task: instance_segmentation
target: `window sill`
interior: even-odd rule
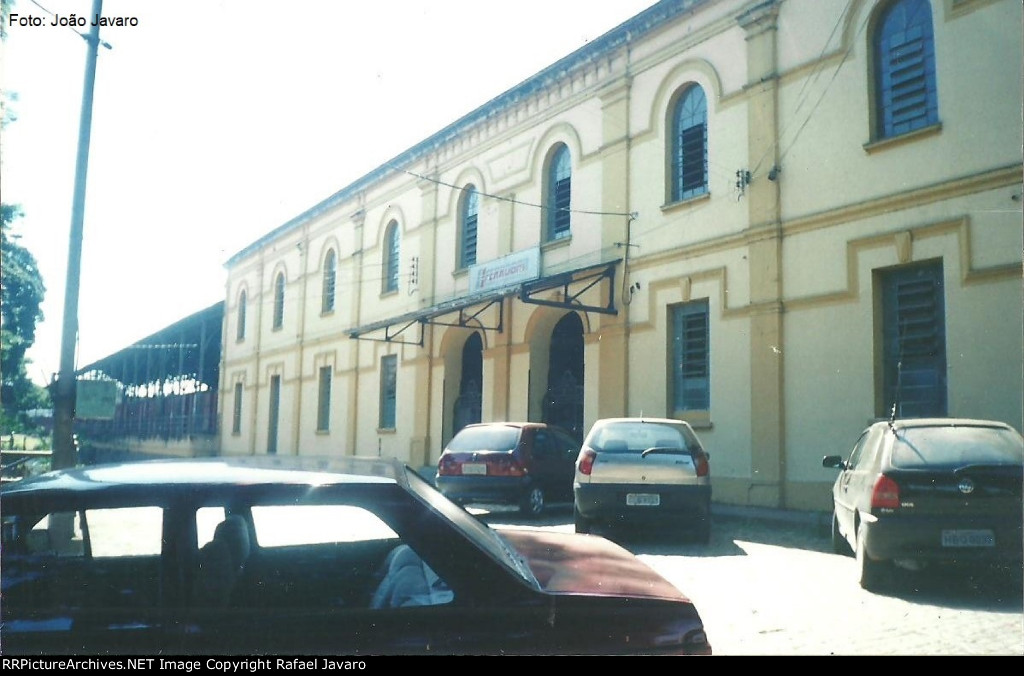
[[[547,241],[541,244],[541,250],[546,251],[553,250],[564,246],[568,246],[571,242],[572,238],[570,233],[570,235],[565,236],[558,239]]]
[[[330,430],[328,429],[318,429],[314,431],[317,436],[329,436],[330,434]]]
[[[706,410],[688,410],[684,411],[677,411],[673,412],[672,417],[682,420],[690,424],[691,427],[696,430],[710,430],[714,427],[713,423],[710,419],[710,411]]]
[[[398,290],[396,289],[394,290],[383,290],[380,295],[381,298],[389,297],[398,295]]]
[[[376,431],[379,434],[396,434],[396,428],[386,428],[378,427]]]
[[[322,310],[320,314],[321,317],[326,317],[333,316],[335,312],[334,308],[326,310]]]
[[[929,126],[895,136],[874,140],[864,144],[863,149],[869,154],[919,140],[919,139],[936,135],[941,132],[942,126],[941,122]]]
[[[272,328],[272,332],[278,332],[282,330],[283,328],[283,326],[275,326],[273,327]]]
[[[665,204],[660,207],[663,213],[669,213],[687,208],[699,203],[710,200],[711,194],[709,190],[701,194],[681,200]]]
[[[244,336],[242,337],[236,337],[235,343],[238,344],[244,343],[245,342],[245,338]]]

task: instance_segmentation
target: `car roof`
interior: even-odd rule
[[[531,421],[493,421],[489,422],[472,423],[464,426],[463,429],[468,428],[492,427],[499,426],[505,426],[521,428],[524,427],[545,427],[554,426],[546,423]]]
[[[276,484],[318,486],[334,484],[354,484],[407,483],[401,462],[383,459],[350,457],[322,458],[295,456],[250,456],[238,457],[224,456],[198,459],[168,459],[113,463],[58,470],[4,484],[0,490],[4,496],[31,493],[35,494],[68,491],[88,491],[118,487],[131,488],[182,486],[209,486],[267,485]]]
[[[595,421],[594,426],[601,424],[622,422],[639,423],[657,423],[666,424],[689,425],[686,421],[677,419],[653,417],[615,417],[599,419]]]
[[[931,417],[927,418],[912,418],[898,419],[891,421],[876,421],[875,426],[885,425],[900,429],[927,427],[993,427],[1016,431],[1013,427],[1004,422],[994,420],[970,418],[940,417]]]

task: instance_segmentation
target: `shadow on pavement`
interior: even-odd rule
[[[982,610],[1020,614],[1024,608],[1024,570],[1019,566],[1008,566],[1000,568],[982,567],[976,569],[939,567],[916,571],[897,569],[890,572],[890,579],[883,589],[876,593],[916,604],[933,605],[966,610]]]

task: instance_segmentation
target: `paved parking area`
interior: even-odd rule
[[[683,538],[607,533],[647,562],[693,599],[704,620],[716,655],[812,656],[825,655],[876,656],[911,656],[1024,655],[1024,571],[996,577],[986,574],[903,574],[890,592],[879,594],[865,591],[857,584],[855,559],[832,553],[827,520],[816,514],[721,508],[716,513],[711,542],[707,546],[688,542]],[[497,527],[537,527],[572,532],[571,506],[557,506],[542,520],[532,523],[521,520],[515,511],[498,512],[483,517]]]

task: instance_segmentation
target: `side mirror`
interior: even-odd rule
[[[829,455],[823,457],[822,466],[826,468],[846,469],[846,464],[840,455]]]

